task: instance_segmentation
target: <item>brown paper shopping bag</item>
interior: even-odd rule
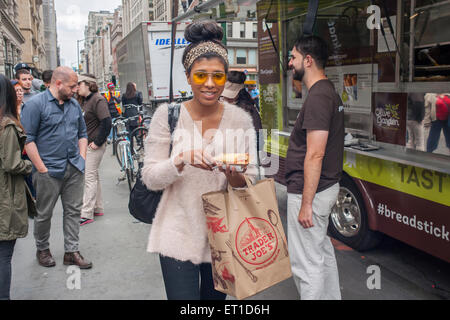
[[[212,267],[215,289],[240,299],[244,299],[260,292],[292,276],[287,244],[285,235],[279,214],[274,181],[273,179],[265,179],[253,185],[250,180],[246,177],[248,188],[242,189],[234,189],[229,186],[227,191],[207,193],[202,196],[208,229],[208,236],[211,249]]]

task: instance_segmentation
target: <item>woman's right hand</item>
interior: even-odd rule
[[[193,150],[183,152],[176,156],[174,163],[180,173],[183,169],[185,164],[188,164],[194,167],[205,170],[212,171],[216,163],[212,156],[203,150],[199,149]]]

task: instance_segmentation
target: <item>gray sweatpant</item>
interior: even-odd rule
[[[334,252],[334,248],[329,237],[327,235],[327,231],[330,213],[332,208],[336,202],[339,191],[339,183],[323,191],[316,194],[313,203],[313,228],[304,229],[297,219],[301,208],[302,198],[302,194],[288,194],[288,244],[292,270],[294,280],[302,300],[341,300],[338,270]]]
[[[42,251],[50,248],[49,240],[50,236],[51,220],[56,202],[60,196],[63,208],[63,222],[64,244],[65,252],[77,252],[79,244],[79,234],[81,210],[83,203],[84,179],[84,174],[68,163],[65,174],[63,179],[57,179],[52,177],[47,173],[34,172],[33,177],[33,184],[36,191],[36,200],[37,216],[34,220],[34,233],[37,249]]]

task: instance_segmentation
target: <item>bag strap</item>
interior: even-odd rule
[[[305,21],[303,27],[303,35],[308,36],[313,35],[313,32],[316,21],[316,17],[318,9],[319,4],[319,0],[309,0],[308,5],[308,9]]]
[[[174,132],[177,125],[179,119],[180,113],[181,104],[177,103],[170,103],[168,107],[168,121],[171,138],[171,142],[169,152],[169,157],[172,151],[173,137],[172,138],[173,132]]]

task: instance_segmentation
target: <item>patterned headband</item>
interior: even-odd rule
[[[209,53],[214,53],[220,56],[228,63],[228,57],[227,50],[220,45],[216,42],[212,41],[206,41],[200,43],[192,49],[189,52],[186,57],[184,64],[185,69],[188,70],[192,65],[197,58],[204,54]]]

